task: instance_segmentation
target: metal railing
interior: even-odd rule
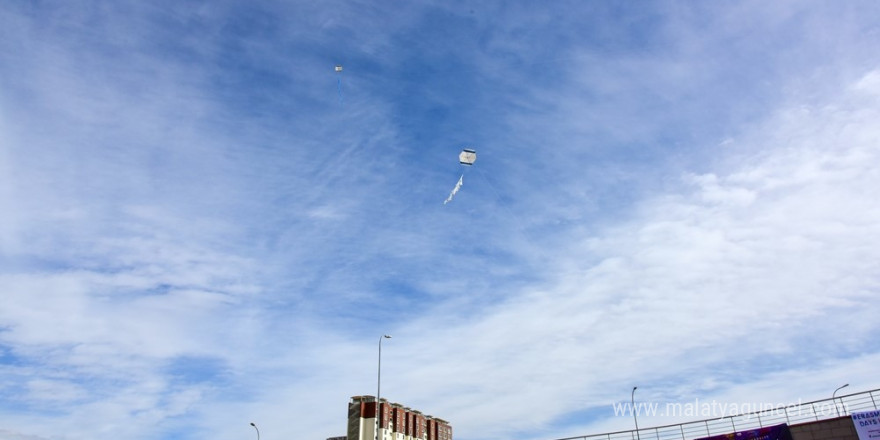
[[[782,424],[793,425],[836,418],[856,412],[877,410],[880,403],[880,388],[868,391],[860,392],[821,400],[784,406],[748,413],[683,423],[607,433],[561,438],[555,440],[689,440]]]

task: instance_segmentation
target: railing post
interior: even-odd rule
[[[818,414],[815,409],[814,403],[811,403],[810,406],[814,414],[814,418],[816,419],[817,422],[819,420],[818,415]]]
[[[786,419],[786,423],[789,425],[791,425],[790,419],[787,411],[789,407],[785,407],[784,410],[785,417]]]
[[[734,433],[735,431],[736,433],[736,427],[734,421],[734,417],[731,416],[730,419],[731,425]]]
[[[763,428],[763,426],[762,421],[760,416],[760,412],[759,411],[756,415],[758,419],[759,423],[759,428]]]
[[[681,434],[681,440],[686,440],[685,437],[685,435],[683,429],[683,424],[679,424],[679,426]]]
[[[875,401],[873,395],[873,391],[870,391],[869,394],[870,397],[875,410],[878,409]]]
[[[711,436],[711,434],[709,430],[708,421],[709,420],[704,420],[705,428],[706,428],[707,436]]]

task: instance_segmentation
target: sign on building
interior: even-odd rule
[[[880,439],[880,410],[873,410],[864,412],[854,413],[850,414],[852,419],[860,440],[876,440]]]
[[[702,438],[696,440],[793,440],[787,423],[756,429]]]

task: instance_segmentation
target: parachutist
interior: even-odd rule
[[[469,167],[473,165],[477,158],[475,150],[469,149],[463,149],[459,155],[459,161],[461,165]],[[458,181],[453,189],[447,198],[444,202],[444,205],[450,202],[460,189],[463,184],[463,177],[464,173],[463,172]]]

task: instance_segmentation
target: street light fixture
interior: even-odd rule
[[[832,397],[833,403],[834,401],[835,408],[837,412],[837,416],[840,417],[840,413],[839,408],[837,405],[836,398],[835,399],[836,392],[837,392],[843,388],[844,388],[850,385],[848,383],[839,387],[833,392]]]
[[[636,409],[634,403],[634,394],[637,389],[637,386],[634,386],[631,393],[631,409],[633,414],[635,425],[635,430],[637,438],[637,440],[640,440],[639,430],[638,425]]]
[[[260,434],[259,430],[253,421],[249,424],[254,427],[256,431],[257,435],[257,440],[260,440]]]
[[[379,440],[380,418],[380,401],[381,379],[381,354],[382,340],[387,338],[388,339],[392,338],[392,336],[386,334],[379,338],[378,363],[377,391],[376,400],[376,421],[375,440]]]

